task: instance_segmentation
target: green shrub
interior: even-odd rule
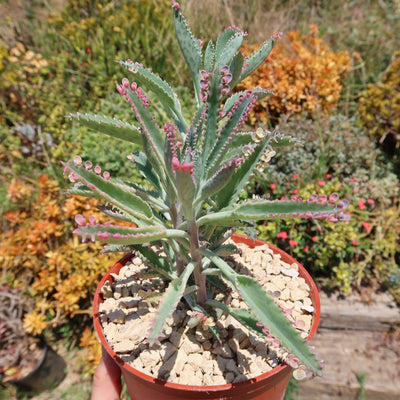
[[[375,149],[374,144],[362,130],[356,127],[355,120],[338,115],[327,120],[315,121],[297,118],[280,127],[282,131],[289,130],[297,132],[297,136],[304,141],[304,146],[296,147],[288,160],[283,151],[278,157],[272,159],[271,163],[263,173],[263,179],[254,179],[249,195],[256,194],[276,198],[296,196],[306,199],[316,192],[319,196],[337,192],[340,198],[347,198],[351,203],[349,210],[352,220],[339,226],[325,221],[314,222],[297,220],[289,222],[280,219],[274,224],[258,225],[257,229],[261,238],[276,244],[287,251],[310,268],[314,276],[329,286],[334,286],[347,291],[364,283],[377,281],[384,285],[398,267],[396,260],[397,246],[400,236],[399,211],[399,181],[395,174],[390,172],[381,151]],[[271,186],[270,182],[280,182]]]

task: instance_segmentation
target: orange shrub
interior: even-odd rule
[[[351,70],[350,56],[347,52],[341,51],[336,53],[332,51],[322,38],[318,37],[318,28],[314,25],[310,25],[310,34],[306,36],[301,36],[299,31],[291,32],[286,36],[287,41],[278,42],[264,64],[238,86],[240,90],[259,86],[273,90],[275,94],[258,102],[249,116],[249,120],[252,125],[256,123],[266,123],[269,118],[276,121],[282,113],[288,115],[303,113],[310,115],[317,111],[327,113],[337,105],[342,88],[344,75]],[[243,47],[243,51],[246,56],[257,49],[260,44]]]
[[[37,183],[28,184],[21,181],[14,181],[8,185],[7,198],[13,205],[13,210],[8,212],[3,216],[4,226],[0,235],[0,255],[1,279],[15,286],[27,286],[29,294],[35,299],[36,306],[33,312],[25,316],[25,329],[31,333],[40,334],[45,328],[62,324],[70,317],[83,313],[91,314],[91,300],[99,280],[118,257],[118,255],[99,255],[102,245],[98,243],[80,243],[78,237],[73,236],[74,216],[79,213],[85,216],[94,215],[99,222],[109,222],[105,216],[95,208],[97,199],[83,199],[77,196],[71,196],[64,200],[57,182],[45,175],[41,175]]]

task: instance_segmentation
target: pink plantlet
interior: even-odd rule
[[[73,183],[77,182],[79,178],[78,177],[76,173],[75,172],[71,172],[68,177],[69,181]]]
[[[201,80],[205,81],[208,80],[209,76],[209,73],[207,71],[203,70],[200,71],[200,76]]]
[[[84,226],[88,223],[87,222],[84,216],[80,214],[76,214],[74,218],[75,222],[79,225],[77,226]]]
[[[262,331],[264,335],[268,336],[269,334],[270,336],[270,332],[269,328],[265,327],[263,327]]]
[[[342,200],[338,203],[337,207],[342,210],[347,209],[347,208],[349,205],[350,204],[348,200],[344,199]]]
[[[227,76],[225,75],[230,74],[230,67],[228,65],[224,65],[221,69],[221,75],[223,76]]]
[[[305,327],[305,322],[302,320],[296,320],[294,324],[295,327],[301,330],[303,330]]]
[[[74,156],[73,160],[74,164],[78,166],[82,164],[82,160],[80,156],[76,155],[78,156]]]
[[[304,380],[306,377],[306,371],[305,371],[302,369],[300,369],[301,365],[299,368],[295,369],[295,371],[293,373],[293,377],[297,380]]]
[[[265,339],[268,344],[272,344],[273,340],[274,342],[274,337],[271,335],[270,335],[265,338]]]
[[[298,368],[300,364],[300,360],[298,358],[291,354],[289,354],[286,360],[285,360],[288,365],[292,368],[294,369]]]
[[[98,237],[104,240],[108,240],[109,237],[109,233],[107,232],[98,232]]]
[[[312,194],[309,199],[310,202],[316,202],[318,199],[318,195],[316,194]]]
[[[110,178],[110,173],[108,171],[104,171],[103,174],[104,179],[109,180]]]
[[[230,91],[230,87],[228,86],[223,86],[221,90],[221,94],[222,96],[226,96],[229,92]]]
[[[101,175],[101,167],[97,165],[94,169],[94,171],[97,175]]]
[[[128,79],[127,78],[123,78],[122,80],[122,84],[124,88],[128,89],[130,85],[130,83]]]
[[[293,311],[292,309],[285,309],[284,311],[283,309],[283,314],[287,317],[291,316]]]
[[[257,321],[256,326],[261,327],[265,326],[262,324],[264,323],[262,323],[259,321]]]
[[[180,4],[174,0],[172,0],[172,8],[174,8],[176,10],[180,10]]]
[[[120,95],[125,95],[126,93],[126,91],[121,85],[117,84],[116,83],[116,88]]]
[[[272,343],[271,343],[274,347],[279,348],[281,347],[281,343],[279,339],[275,338],[276,339],[273,339]]]
[[[283,32],[277,32],[272,35],[272,39],[275,41],[282,37],[283,36]]]
[[[136,92],[137,88],[137,84],[136,82],[132,82],[131,85],[131,90],[134,92]]]
[[[173,157],[172,160],[172,167],[174,172],[179,169],[180,165],[180,163],[177,157]]]
[[[95,225],[97,221],[95,216],[91,215],[89,217],[89,222],[91,225]]]
[[[325,203],[327,200],[327,196],[325,195],[321,195],[320,197],[319,195],[318,202],[319,203]]]
[[[91,170],[93,166],[92,162],[88,161],[86,161],[85,164],[85,169],[87,170]]]
[[[181,169],[186,172],[190,172],[192,175],[193,171],[194,163],[192,162],[186,162],[186,161],[181,165]]]
[[[332,193],[331,195],[330,193],[329,200],[328,198],[329,203],[334,203],[338,201],[339,197],[340,196],[336,193]]]

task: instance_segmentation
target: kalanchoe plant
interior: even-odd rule
[[[192,311],[207,318],[213,317],[215,307],[228,313],[252,330],[283,346],[290,354],[286,360],[293,368],[302,365],[304,370],[313,374],[319,373],[319,366],[306,343],[295,330],[280,309],[256,281],[235,271],[223,258],[227,251],[234,251],[233,246],[224,243],[236,229],[251,229],[255,221],[288,217],[323,218],[332,221],[344,220],[348,216],[342,212],[347,205],[333,194],[328,198],[315,196],[304,202],[301,198],[284,201],[257,199],[238,202],[239,196],[254,171],[269,159],[280,147],[299,144],[295,139],[273,131],[258,129],[255,133],[240,130],[252,106],[260,99],[270,94],[269,90],[258,88],[241,92],[232,92],[235,85],[252,73],[267,57],[280,35],[274,35],[249,57],[244,57],[240,49],[246,33],[234,26],[222,32],[214,44],[212,40],[205,46],[193,36],[181,12],[179,4],[173,1],[173,12],[177,38],[193,79],[196,109],[191,122],[186,121],[177,95],[166,82],[140,64],[127,60],[119,63],[130,72],[131,82],[126,76],[116,88],[131,106],[138,125],[103,116],[77,113],[69,115],[88,127],[135,145],[141,145],[142,150],[127,157],[149,183],[151,189],[113,177],[88,161],[83,163],[79,156],[63,165],[74,185],[68,193],[103,199],[107,204],[100,207],[104,213],[119,220],[132,222],[132,227],[97,223],[92,217],[88,223],[80,214],[75,219],[79,226],[74,232],[85,238],[97,239],[106,243],[105,251],[133,251],[152,264],[157,272],[170,282],[160,303],[158,313],[149,336],[149,343],[156,343],[165,321],[171,314],[180,300],[184,297]],[[251,311],[231,308],[218,300],[213,289],[223,282],[241,295]],[[155,95],[168,113],[170,121],[161,128],[149,110],[148,93]],[[160,259],[150,245],[163,245],[167,258]]]

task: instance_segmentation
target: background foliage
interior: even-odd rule
[[[285,249],[308,267],[319,282],[327,288],[349,291],[366,285],[374,290],[388,288],[400,302],[399,243],[400,232],[399,155],[399,77],[400,1],[356,0],[350,2],[298,0],[246,1],[182,0],[181,4],[196,35],[206,41],[219,29],[232,24],[245,28],[256,42],[247,44],[243,51],[256,46],[275,31],[284,31],[284,37],[272,53],[268,62],[258,70],[255,80],[244,85],[275,89],[276,95],[258,104],[248,123],[278,126],[283,131],[303,139],[304,145],[273,159],[269,167],[253,178],[243,198],[259,195],[275,198],[294,196],[306,198],[313,193],[324,195],[334,191],[351,201],[349,224],[315,223],[296,221],[289,224],[283,221],[256,227],[260,237]],[[132,150],[71,123],[64,116],[70,112],[89,110],[131,120],[131,114],[115,93],[115,83],[125,75],[114,61],[128,58],[141,62],[170,82],[184,99],[183,109],[188,112],[193,108],[192,89],[186,85],[190,74],[180,59],[168,0],[74,1],[56,1],[58,8],[45,7],[53,2],[25,1],[18,10],[10,8],[11,1],[3,3],[3,15],[9,15],[0,24],[0,280],[20,287],[35,300],[35,311],[25,316],[26,330],[36,333],[43,332],[55,341],[63,337],[90,350],[81,366],[88,373],[98,361],[99,347],[92,333],[90,315],[91,299],[99,279],[115,260],[100,254],[98,244],[82,244],[72,235],[73,217],[77,213],[98,215],[92,201],[84,204],[80,198],[64,198],[65,185],[59,161],[75,154],[96,161],[105,169],[135,180],[139,176],[123,161]],[[155,113],[163,117],[156,104]]]

